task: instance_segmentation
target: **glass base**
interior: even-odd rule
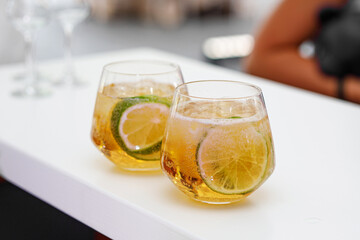
[[[146,173],[161,173],[161,169],[159,161],[137,161],[132,159],[128,159],[131,161],[124,159],[118,161],[111,159],[110,159],[116,166],[116,168],[122,171],[129,172],[134,172],[141,173],[139,172]]]
[[[230,201],[222,201],[216,202],[218,201],[212,201],[202,200],[195,198],[191,198],[191,200],[193,200],[197,202],[200,202],[205,204],[216,205],[224,205],[235,204],[245,200],[245,198],[242,198]]]
[[[25,72],[20,72],[16,73],[13,77],[13,80],[16,81],[25,81],[27,78],[28,77]],[[46,77],[42,74],[38,72],[36,74],[36,81],[48,81],[48,78]]]
[[[116,165],[114,169],[116,173],[124,175],[144,176],[157,176],[162,175],[162,173],[160,169],[156,170],[157,169],[130,169],[122,168],[117,166]]]
[[[34,86],[28,86],[14,91],[13,90],[12,95],[15,97],[20,97],[24,98],[29,97],[46,97],[51,95],[52,93],[50,89],[44,87]]]
[[[228,196],[225,195],[221,197],[209,197],[197,196],[193,194],[195,193],[185,192],[181,189],[179,190],[182,190],[185,194],[185,195],[196,202],[200,202],[205,204],[216,205],[224,205],[235,204],[241,202],[242,202],[246,199],[249,194],[233,196],[230,195]]]
[[[89,83],[87,81],[83,80],[77,76],[75,75],[66,75],[61,78],[54,81],[53,82],[54,85],[59,86],[78,86],[80,87],[85,86]]]

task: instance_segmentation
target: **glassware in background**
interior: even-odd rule
[[[74,65],[72,50],[72,44],[74,28],[88,16],[90,11],[90,6],[86,0],[52,0],[52,9],[63,30],[64,34],[65,56],[65,67],[64,74],[61,79],[60,79],[54,83],[59,84],[63,84],[80,85],[86,82],[77,77]]]
[[[274,168],[274,157],[272,136],[267,113],[261,90],[255,86],[244,83],[232,81],[198,81],[186,83],[177,87],[174,94],[174,98],[166,128],[162,145],[161,167],[164,172],[177,187],[188,196],[196,200],[207,203],[222,204],[234,202],[243,199],[257,189],[271,174]]]
[[[175,87],[183,82],[182,74],[179,66],[166,62],[150,60],[136,60],[111,63],[104,67],[98,91],[96,103],[93,118],[91,137],[93,142],[104,155],[119,167],[125,170],[136,171],[160,170],[160,150],[164,131]]]
[[[11,22],[14,26],[16,30],[20,32],[23,36],[25,41],[26,57],[26,73],[24,87],[12,93],[15,96],[22,97],[35,96],[35,97],[48,95],[51,93],[49,89],[39,84],[34,57],[35,53],[33,44],[35,35],[36,32],[47,24],[50,18],[50,14],[48,8],[47,1],[43,0],[7,0],[6,12]]]

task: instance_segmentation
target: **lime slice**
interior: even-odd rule
[[[145,160],[159,160],[160,154],[161,143],[163,136],[167,119],[169,113],[170,103],[167,99],[151,95],[147,95],[145,96],[132,97],[123,99],[116,104],[113,110],[111,120],[111,130],[114,138],[121,148],[130,155],[138,159]]]
[[[267,163],[267,146],[264,137],[250,124],[243,123],[237,124],[218,126],[209,130],[198,146],[196,155],[199,171],[202,179],[209,188],[216,192],[224,194],[244,194],[255,190],[261,183],[265,174]]]

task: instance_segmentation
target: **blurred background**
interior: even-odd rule
[[[73,51],[75,56],[106,51],[113,51],[130,48],[141,47],[152,47],[199,60],[211,62],[229,68],[241,70],[241,55],[245,56],[251,51],[252,36],[261,22],[280,0],[89,0],[91,8],[91,13],[89,17],[75,28],[73,42]],[[20,33],[16,31],[7,18],[5,12],[5,6],[6,0],[0,0],[0,64],[6,64],[24,61],[24,40]],[[57,21],[53,20],[43,28],[39,30],[35,41],[37,61],[63,57],[64,53],[63,42],[63,33]],[[231,41],[239,41],[240,49],[233,49],[225,51],[221,46],[221,41],[210,41],[215,37],[226,37],[232,35]]]

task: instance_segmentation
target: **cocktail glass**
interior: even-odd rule
[[[182,74],[178,65],[171,63],[161,61],[149,60],[134,60],[113,63],[106,65],[103,70],[94,111],[91,136],[94,143],[103,154],[120,168],[125,170],[136,171],[160,170],[160,150],[166,122],[168,116],[175,87],[183,82]]]
[[[268,117],[261,89],[250,84],[234,81],[226,81],[209,80],[185,83],[177,87],[174,94],[174,98],[167,124],[163,141],[161,162],[162,170],[179,189],[191,198],[203,202],[217,204],[231,203],[243,199],[260,187],[273,171],[274,167],[274,152],[272,136]]]

